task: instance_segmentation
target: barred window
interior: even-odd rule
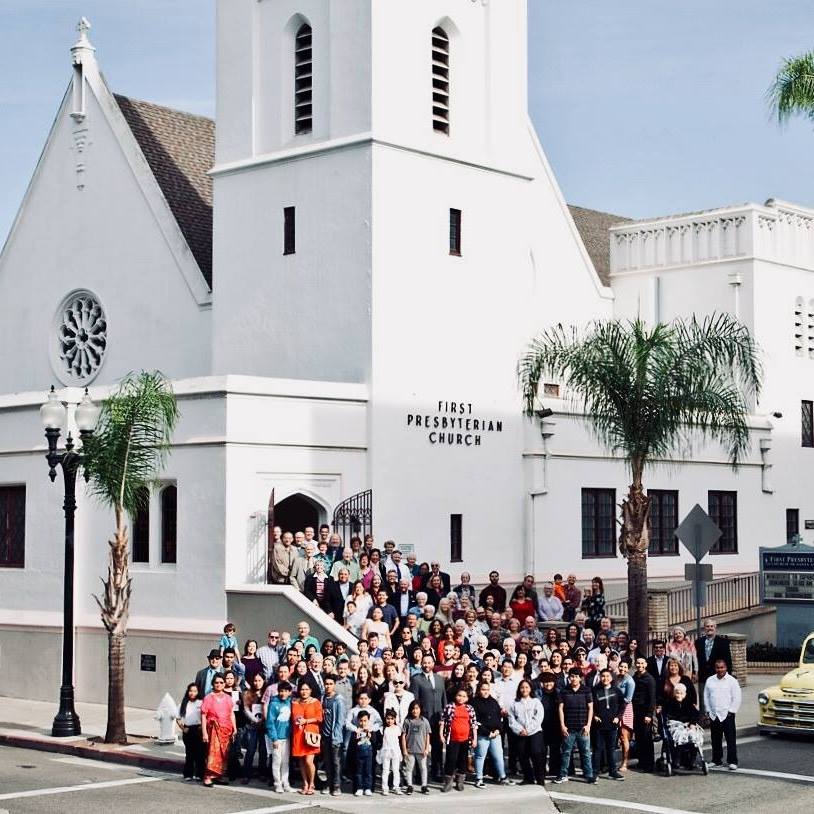
[[[615,535],[616,529],[616,510],[615,489],[582,488],[582,558],[611,557],[616,557]]]
[[[295,134],[307,134],[312,132],[313,126],[313,68],[312,45],[312,30],[310,25],[304,23],[297,32],[295,40]]]
[[[160,503],[161,513],[161,562],[165,564],[174,564],[177,560],[177,486],[169,485],[162,490]]]
[[[432,30],[432,84],[433,92],[432,115],[433,127],[436,132],[449,135],[450,62],[450,45],[449,38],[443,28],[437,27]]]
[[[26,488],[23,484],[15,486],[0,486],[0,567],[23,568],[25,563],[25,510]]]
[[[650,499],[650,540],[648,554],[654,556],[676,555],[679,553],[678,546],[678,541],[674,534],[678,524],[678,490],[648,490],[648,495]]]
[[[711,518],[722,531],[722,535],[711,549],[711,553],[737,553],[738,549],[737,530],[737,491],[708,491],[708,512]]]

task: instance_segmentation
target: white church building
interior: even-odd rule
[[[711,560],[718,574],[756,571],[758,546],[780,544],[814,515],[809,473],[814,472],[814,211],[775,200],[639,222],[567,205],[527,115],[526,0],[399,2],[379,0],[220,0],[217,4],[217,122],[114,93],[102,75],[85,23],[72,50],[72,77],[0,259],[0,389],[0,694],[18,694],[34,651],[43,670],[42,697],[55,698],[60,649],[63,527],[61,484],[49,482],[38,410],[51,384],[73,406],[87,387],[97,402],[130,370],[159,369],[172,380],[182,414],[167,467],[144,515],[132,519],[133,588],[128,657],[130,704],[153,704],[156,690],[182,688],[227,619],[229,596],[265,583],[268,519],[293,530],[325,521],[345,535],[370,530],[457,575],[467,569],[478,582],[497,567],[508,585],[528,571],[543,579],[558,571],[622,582],[627,566],[617,551],[615,517],[628,480],[625,465],[598,447],[555,380],[539,396],[554,416],[533,423],[522,416],[515,366],[528,340],[544,326],[640,315],[651,321],[715,311],[731,311],[749,326],[763,350],[767,383],[751,423],[753,446],[741,469],[733,474],[722,448],[699,446],[690,458],[651,470],[647,484],[658,508],[649,571],[653,578],[680,579],[687,558],[671,532],[695,502],[710,511],[725,533]],[[107,640],[92,597],[104,573],[113,516],[80,493],[76,529],[77,698],[104,699]],[[158,655],[158,685],[147,684],[137,659],[145,651]],[[239,636],[263,636],[266,619]]]

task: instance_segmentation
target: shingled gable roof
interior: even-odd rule
[[[610,286],[610,239],[609,230],[611,226],[630,222],[631,219],[608,213],[576,206],[569,205],[569,209],[591,260],[602,283],[606,286]]]
[[[212,181],[207,173],[214,163],[215,123],[210,119],[116,94],[118,105],[136,139],[210,289],[212,288]]]
[[[215,122],[210,119],[117,94],[115,98],[145,157],[191,250],[208,285],[212,289],[212,183],[207,171],[214,165]],[[610,286],[610,227],[631,220],[610,213],[569,205],[569,209],[603,286]]]

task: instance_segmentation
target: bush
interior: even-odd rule
[[[753,643],[747,646],[747,662],[798,662],[800,656],[800,652],[799,648],[779,648],[769,642],[763,643]]]

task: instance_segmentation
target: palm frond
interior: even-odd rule
[[[777,117],[779,123],[783,124],[792,116],[798,114],[814,120],[814,52],[809,52],[783,61],[779,70],[766,95],[771,110]]]
[[[649,327],[639,320],[628,322],[617,320],[591,323],[584,333],[558,326],[543,333],[532,342],[517,366],[525,413],[532,416],[538,405],[537,393],[544,374],[560,379],[568,390],[581,404],[590,429],[604,446],[642,468],[650,458],[668,458],[680,449],[689,450],[697,437],[725,444],[733,466],[741,459],[749,444],[747,420],[750,405],[759,393],[762,372],[757,348],[747,328],[728,314],[714,314],[699,322],[695,318]]]
[[[116,392],[103,402],[95,434],[83,444],[84,467],[91,481],[91,491],[98,500],[119,512],[123,510],[133,516],[142,505],[146,490],[156,478],[168,454],[171,436],[178,419],[178,409],[170,382],[159,372],[143,371],[137,374],[131,373],[122,380]]]

